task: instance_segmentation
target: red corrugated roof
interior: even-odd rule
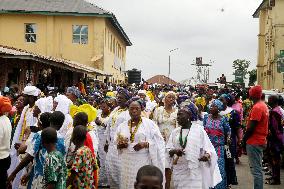
[[[168,76],[161,75],[158,75],[154,76],[146,81],[151,84],[156,84],[154,83],[163,85],[165,84],[178,85],[179,83],[170,78],[166,77]]]

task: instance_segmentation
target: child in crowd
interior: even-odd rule
[[[94,178],[94,172],[97,168],[96,160],[93,153],[92,152],[88,147],[84,145],[86,138],[87,132],[87,128],[84,126],[78,125],[80,126],[76,126],[73,130],[71,141],[76,147],[75,148],[75,155],[74,155],[72,160],[68,164],[68,168],[71,169],[71,174],[68,179],[67,183],[67,187],[68,186],[75,189],[80,188],[91,189],[95,189],[95,184],[96,182]]]
[[[51,189],[66,189],[67,170],[64,158],[61,152],[57,151],[56,147],[57,139],[57,133],[55,129],[51,127],[47,127],[49,128],[44,129],[41,134],[42,144],[46,149],[48,154],[45,160],[44,177],[44,188]]]
[[[136,182],[134,184],[134,188],[137,189],[154,189],[152,188],[158,189],[162,189],[163,187],[163,174],[160,169],[154,166],[150,165],[147,165],[142,167],[138,170],[136,178]]]

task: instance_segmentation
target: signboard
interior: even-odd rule
[[[196,65],[202,65],[202,57],[196,57]]]
[[[280,57],[283,58],[284,58],[284,50],[280,50]]]
[[[244,77],[243,79],[244,75],[244,74],[242,70],[236,70],[234,76],[235,74],[235,82],[242,83],[244,82]]]
[[[277,72],[280,73],[284,73],[284,56],[283,58],[279,58],[277,61]]]

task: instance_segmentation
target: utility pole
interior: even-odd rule
[[[180,48],[176,48],[169,51],[169,56],[168,69],[168,75],[169,83],[167,84],[170,84],[170,80],[171,66],[171,53],[174,51],[178,50]]]

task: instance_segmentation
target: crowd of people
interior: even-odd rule
[[[239,184],[236,172],[236,164],[242,163],[239,158],[244,154],[248,155],[251,172],[253,176],[255,189],[263,189],[263,169],[269,177],[265,178],[266,184],[275,185],[280,185],[280,170],[283,163],[283,150],[284,102],[281,96],[271,95],[266,103],[260,86],[253,86],[249,90],[241,89],[220,89],[194,88],[189,86],[151,85],[145,83],[141,85],[98,87],[85,89],[83,85],[78,88],[74,86],[66,88],[64,93],[54,91],[42,93],[36,86],[26,86],[22,92],[15,92],[7,90],[0,98],[0,188],[26,189],[37,188],[59,189],[72,188],[80,188],[145,189],[149,188],[202,189],[226,189]]]

